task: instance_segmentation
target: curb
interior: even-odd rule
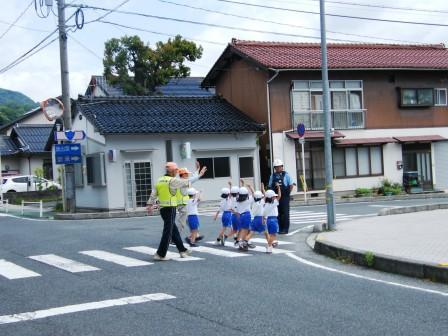
[[[444,209],[448,209],[448,203],[443,203],[439,204],[432,204],[424,205],[412,206],[396,208],[381,209],[378,214],[378,216],[384,216],[402,214],[416,212],[426,211],[430,211]]]
[[[430,279],[431,281],[443,283],[448,283],[448,268],[418,262],[410,260],[395,258],[388,256],[379,254],[375,254],[373,264],[369,266],[365,260],[365,256],[368,251],[355,250],[321,241],[315,239],[314,244],[314,252],[336,259],[345,258],[357,265],[367,267],[386,272],[424,279]]]

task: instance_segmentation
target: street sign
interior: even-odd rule
[[[303,123],[299,123],[297,126],[297,132],[300,138],[304,137],[305,133],[305,125]]]
[[[83,131],[75,131],[67,130],[65,131],[58,131],[54,132],[54,140],[57,141],[69,141],[84,140],[87,134]]]
[[[55,144],[55,154],[56,164],[73,164],[82,163],[81,145],[79,144]]]
[[[301,137],[300,139],[299,137],[299,142],[300,144],[304,144],[305,142],[305,138]]]

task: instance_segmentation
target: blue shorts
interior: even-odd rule
[[[243,212],[245,213],[240,214],[240,229],[250,230],[251,220],[251,214],[249,211]]]
[[[232,227],[234,231],[239,231],[240,227],[240,220],[238,215],[234,213],[232,213]]]
[[[263,224],[263,217],[261,216],[256,216],[252,221],[250,228],[250,230],[255,232],[260,233],[264,232],[266,229],[266,225]]]
[[[232,226],[232,215],[231,211],[224,211],[222,215],[221,222],[222,220],[222,226],[226,228]]]
[[[267,225],[268,233],[271,234],[277,234],[278,232],[279,227],[278,224],[278,218],[273,216],[267,218]]]
[[[187,221],[188,225],[191,231],[192,230],[197,230],[199,227],[199,219],[197,215],[189,215]]]

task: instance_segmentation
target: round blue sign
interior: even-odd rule
[[[299,123],[297,126],[297,132],[299,136],[299,137],[303,137],[305,134],[305,125],[303,123]]]

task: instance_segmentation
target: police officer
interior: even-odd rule
[[[178,168],[176,163],[172,162],[166,162],[166,174],[158,179],[155,190],[151,194],[150,198],[147,203],[147,210],[149,214],[152,214],[156,205],[157,200],[160,207],[160,214],[164,223],[163,231],[159,246],[154,258],[155,260],[164,261],[170,259],[166,256],[169,246],[170,240],[175,244],[180,254],[180,258],[184,258],[191,254],[191,250],[188,250],[183,244],[180,234],[176,225],[175,224],[177,204],[178,200],[176,194],[178,189],[188,187],[190,183],[188,179],[182,179],[176,178]]]
[[[291,178],[288,173],[284,171],[283,162],[279,159],[275,159],[273,164],[274,168],[274,172],[271,176],[269,180],[268,188],[275,191],[279,187],[281,191],[281,197],[279,201],[278,209],[279,229],[279,234],[287,234],[289,230],[290,221],[289,217],[290,205],[290,194],[294,186],[294,184]]]

